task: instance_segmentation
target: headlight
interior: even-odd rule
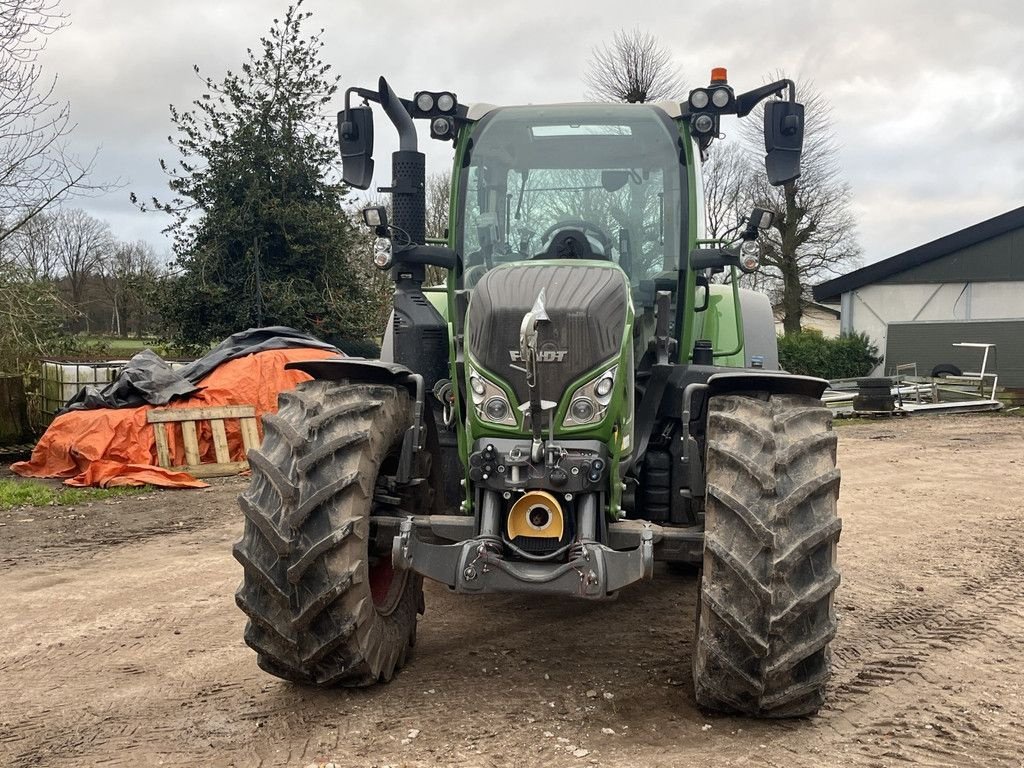
[[[517,422],[511,405],[505,392],[498,386],[481,375],[471,367],[467,365],[471,395],[476,415],[482,421],[490,423],[512,426],[516,426]]]
[[[510,415],[510,406],[507,400],[501,396],[494,396],[487,400],[484,406],[484,414],[488,420],[497,423],[502,423]]]
[[[612,397],[617,370],[617,366],[612,366],[578,388],[574,391],[570,400],[570,404],[562,423],[562,427],[573,427],[597,423],[603,420]]]
[[[572,418],[579,423],[588,423],[592,421],[597,409],[593,400],[584,396],[573,400],[570,406],[569,412]]]

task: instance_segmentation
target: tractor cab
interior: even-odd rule
[[[619,266],[633,286],[679,268],[682,243],[687,242],[687,157],[678,128],[662,108],[652,105],[566,105],[493,108],[480,117],[458,172],[455,250],[462,255],[461,287],[473,288],[487,271],[498,265],[523,260],[568,259],[606,261]]]

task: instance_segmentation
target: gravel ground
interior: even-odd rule
[[[58,507],[0,512],[0,764],[7,766],[157,765],[296,766],[333,762],[339,766],[601,766],[754,765],[763,766],[1024,765],[1024,503],[1024,419],[949,415],[840,425],[843,532],[839,557],[844,580],[837,597],[840,626],[828,706],[814,719],[770,723],[705,714],[693,706],[690,664],[696,580],[659,571],[655,581],[628,589],[614,603],[600,605],[498,596],[459,599],[430,584],[413,661],[390,685],[367,690],[310,691],[262,674],[241,638],[244,618],[232,601],[241,570],[229,553],[242,525],[233,500],[246,481],[233,478],[204,491],[157,492],[70,509]]]

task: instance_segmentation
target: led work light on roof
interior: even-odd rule
[[[728,106],[728,105],[732,99],[732,94],[728,88],[724,87],[714,89],[712,92],[711,99],[712,104],[717,108],[722,109]]]
[[[454,138],[455,128],[454,121],[448,117],[438,117],[431,120],[430,131],[431,138],[438,139],[445,139]]]
[[[435,105],[435,102],[433,94],[426,92],[421,92],[416,95],[415,100],[416,107],[422,112],[428,112],[432,111]]]
[[[436,101],[437,107],[441,112],[449,113],[454,110],[456,102],[454,95],[447,92],[443,92],[438,95]]]
[[[700,134],[709,134],[715,132],[715,119],[711,114],[703,113],[698,115],[694,118],[692,123],[694,131]]]
[[[456,94],[445,91],[441,92],[419,91],[414,95],[412,116],[422,118],[431,118],[448,115],[454,115],[458,104]]]
[[[689,95],[688,102],[693,121],[693,125],[697,132],[707,135],[717,134],[717,116],[724,113],[735,113],[736,99],[732,88],[728,85],[725,68],[717,68],[712,71],[710,86],[705,88],[698,88],[691,91]],[[701,115],[706,111],[716,123],[712,132],[712,126],[706,120],[700,121]],[[699,120],[703,125],[698,125]]]

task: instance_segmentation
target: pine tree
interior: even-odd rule
[[[288,325],[325,337],[356,340],[366,335],[371,320],[366,293],[349,264],[356,238],[343,207],[345,192],[336,175],[341,163],[331,125],[323,111],[338,89],[338,79],[321,59],[323,29],[308,36],[302,26],[313,14],[302,10],[300,1],[275,22],[256,50],[250,48],[238,74],[229,70],[219,83],[206,76],[204,93],[186,112],[171,106],[171,117],[178,133],[168,139],[180,156],[174,167],[162,161],[173,196],[169,201],[153,199],[152,207],[173,216],[166,230],[173,235],[177,275],[166,285],[161,308],[169,337],[184,345],[201,345],[251,326]]]

